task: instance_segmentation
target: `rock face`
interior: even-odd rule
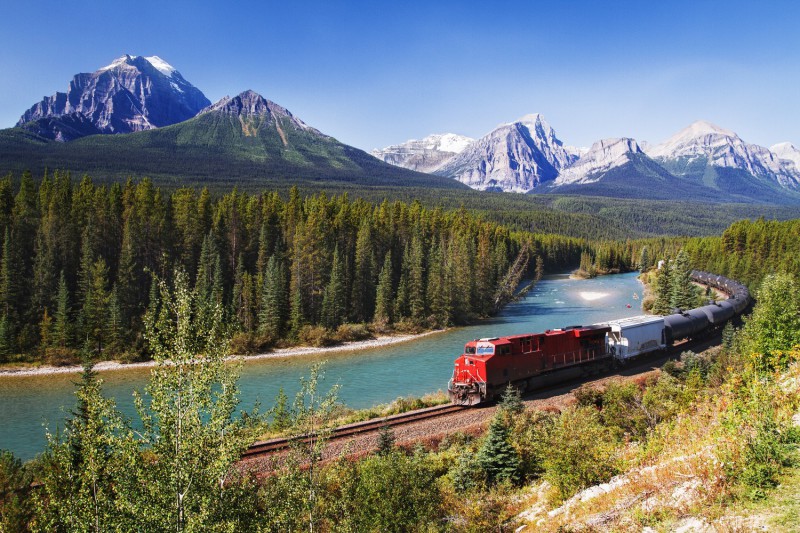
[[[306,124],[285,108],[265,98],[252,90],[247,90],[234,97],[226,96],[219,101],[201,110],[197,115],[215,114],[239,117],[246,136],[251,129],[259,127],[266,122],[273,124],[286,143],[285,136],[280,128],[281,124],[286,125],[327,138],[324,134]]]
[[[473,143],[438,169],[434,174],[452,177],[474,189],[522,192],[527,192],[544,183],[554,180],[562,170],[577,159],[575,152],[568,151],[557,137],[554,131],[540,114],[532,114],[511,123],[502,125]]]
[[[696,121],[662,143],[651,147],[647,151],[647,155],[654,159],[675,175],[702,175],[707,167],[712,167],[742,171],[752,176],[774,182],[783,187],[793,188],[797,186],[800,176],[774,153],[766,148],[745,142],[734,132],[714,125],[705,121]]]
[[[633,154],[642,154],[642,150],[634,139],[626,138],[611,138],[595,142],[589,150],[574,163],[562,171],[552,185],[556,186],[580,183],[591,183],[599,181],[605,172],[631,162]]]
[[[46,137],[66,141],[88,133],[92,128],[84,127],[91,123],[96,133],[127,133],[171,125],[191,118],[211,103],[201,91],[185,80],[179,72],[157,56],[146,57],[125,55],[93,73],[82,73],[75,76],[70,84],[68,92],[46,97],[23,114],[17,126],[38,123],[32,128]]]
[[[404,143],[387,147],[383,149],[372,150],[371,154],[384,162],[412,170],[429,173],[433,172],[466,148],[475,139],[452,133],[434,134],[419,140],[412,139]]]
[[[788,166],[788,172],[792,171],[797,174],[800,174],[800,151],[791,142],[782,142],[784,143],[779,143],[770,147],[770,151],[774,153],[779,159],[781,159],[785,166]]]

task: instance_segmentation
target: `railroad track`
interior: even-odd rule
[[[327,438],[328,441],[336,440],[377,431],[384,427],[395,427],[416,422],[427,419],[435,418],[465,410],[467,407],[451,404],[447,404],[407,412],[386,417],[349,424],[335,428]],[[246,459],[269,454],[284,450],[290,447],[293,442],[303,441],[308,442],[314,436],[304,435],[295,437],[271,439],[254,443],[242,454],[242,458]]]

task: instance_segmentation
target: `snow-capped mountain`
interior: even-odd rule
[[[212,104],[201,91],[185,80],[176,69],[157,56],[148,57],[125,55],[92,73],[83,73],[75,75],[66,93],[58,92],[52,96],[44,98],[24,113],[18,122],[18,126],[25,126],[47,137],[65,141],[93,131],[90,127],[74,128],[75,123],[84,126],[90,124],[98,133],[126,133],[151,129],[181,122],[193,117],[202,109]]]
[[[477,190],[497,190],[519,192],[528,192],[541,184],[555,179],[561,170],[577,159],[576,155],[568,151],[557,137],[551,126],[538,114],[532,114],[511,123],[501,125],[483,137],[472,143],[433,173],[439,175],[452,177]]]
[[[791,142],[782,142],[774,145],[770,147],[770,151],[772,152],[787,165],[788,165],[790,170],[800,174],[800,152]]]
[[[413,139],[397,145],[393,145],[382,149],[375,149],[371,151],[372,155],[385,162],[408,169],[423,172],[432,172],[436,170],[458,153],[462,152],[475,139],[452,133],[430,135],[420,140]]]
[[[651,147],[645,152],[675,175],[703,175],[707,166],[745,172],[754,177],[776,182],[783,187],[796,187],[798,183],[798,175],[775,154],[767,148],[745,142],[734,132],[717,126],[705,121],[696,121],[660,144]]]
[[[554,186],[582,183],[592,183],[601,180],[604,173],[614,168],[619,167],[631,162],[633,155],[643,153],[636,141],[629,138],[610,138],[595,142],[590,149],[575,162],[560,173],[553,183]]]

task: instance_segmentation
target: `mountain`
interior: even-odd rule
[[[647,154],[670,172],[678,176],[692,178],[710,188],[733,194],[746,196],[759,195],[784,189],[796,189],[800,183],[800,175],[767,148],[745,142],[734,132],[714,125],[705,121],[696,121],[662,143],[649,148]]]
[[[177,124],[123,135],[93,135],[64,143],[56,142],[27,128],[0,129],[0,172],[20,172],[27,169],[40,174],[45,168],[68,170],[77,174],[88,173],[96,179],[123,179],[129,176],[149,176],[158,182],[177,185],[202,184],[237,184],[247,188],[321,182],[359,187],[374,186],[445,188],[466,188],[453,180],[419,173],[387,164],[356,148],[346,145],[308,125],[283,107],[252,91],[246,91],[206,107],[195,117]]]
[[[590,196],[602,196],[618,198],[634,198],[654,200],[674,200],[691,198],[692,200],[712,202],[720,200],[714,191],[692,181],[671,174],[643,152],[640,146],[635,140],[628,138],[612,138],[598,141],[574,163],[568,167],[552,182],[539,190],[544,193],[551,193]]]
[[[636,141],[629,138],[609,138],[597,142],[575,162],[560,173],[552,184],[556,186],[579,183],[591,183],[601,180],[604,173],[614,168],[628,164],[632,161],[634,155],[643,153]]]
[[[41,136],[59,141],[69,141],[79,137],[99,133],[128,133],[166,126],[187,120],[211,104],[201,91],[185,80],[176,69],[157,56],[148,57],[125,55],[93,73],[83,73],[75,75],[66,93],[57,92],[53,96],[45,97],[22,115],[17,125],[24,126]]]
[[[793,171],[798,174],[800,174],[800,151],[791,142],[782,142],[774,145],[770,147],[770,151],[774,153],[788,168],[789,172]]]
[[[422,172],[433,172],[466,148],[475,139],[452,133],[430,135],[420,140],[413,139],[397,145],[393,145],[385,148],[372,150],[371,154],[384,162],[405,168]]]
[[[451,177],[475,189],[499,191],[527,192],[544,183],[555,179],[561,170],[577,159],[575,153],[570,153],[556,136],[555,132],[540,114],[532,114],[508,124],[503,124],[483,137],[472,143],[433,173],[438,175]]]

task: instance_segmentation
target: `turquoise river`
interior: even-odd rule
[[[315,360],[326,359],[324,388],[337,383],[341,386],[339,395],[342,402],[353,408],[362,408],[391,401],[399,396],[418,395],[445,389],[452,371],[453,361],[468,339],[535,332],[572,325],[584,325],[610,319],[640,314],[642,287],[634,273],[584,280],[571,280],[565,275],[545,277],[524,299],[507,307],[498,317],[466,327],[456,328],[398,344],[371,349],[248,361],[243,364],[240,381],[242,408],[247,410],[258,400],[264,408],[269,408],[281,385],[291,397],[298,388],[300,376],[308,376],[309,367]],[[74,389],[78,374],[53,374],[30,376],[0,376],[0,449],[8,449],[25,461],[44,450],[46,429],[59,427],[75,404]],[[147,367],[101,372],[105,394],[114,397],[121,412],[135,419],[132,391],[144,389],[150,371]]]

